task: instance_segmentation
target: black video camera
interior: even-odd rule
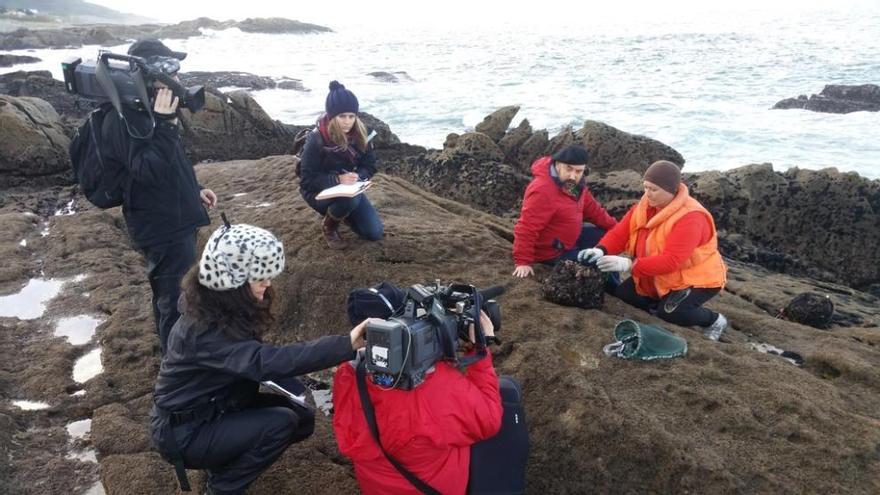
[[[149,65],[144,58],[133,56],[116,54],[105,51],[99,51],[97,60],[83,62],[81,58],[72,58],[62,62],[62,67],[67,91],[99,102],[111,102],[120,113],[123,105],[135,108],[143,107],[149,110],[155,97],[156,91],[152,86],[152,81],[159,81],[171,89],[174,95],[178,97],[179,107],[188,109],[193,112],[199,111],[205,105],[205,94],[203,86],[184,87],[167,73],[159,68]]]
[[[366,326],[366,370],[372,374],[373,383],[383,387],[411,390],[423,382],[427,373],[438,360],[447,360],[465,366],[485,357],[487,340],[480,323],[480,309],[486,311],[497,334],[501,327],[500,307],[494,299],[506,290],[498,285],[482,291],[471,285],[460,284],[442,285],[436,282],[429,286],[417,284],[410,287],[404,299],[403,315],[384,320],[371,320]],[[462,358],[457,356],[460,340],[470,341],[469,326],[474,325],[476,355]],[[489,338],[500,344],[499,338]]]

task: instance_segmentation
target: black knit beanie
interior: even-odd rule
[[[646,171],[644,175],[644,180],[655,184],[666,191],[674,195],[678,192],[679,185],[681,181],[681,175],[679,167],[675,164],[669,161],[662,160],[653,163]]]
[[[589,156],[588,152],[584,147],[577,145],[571,145],[564,148],[552,155],[552,159],[556,162],[560,162],[572,165],[586,165]]]
[[[351,91],[346,89],[344,85],[335,80],[330,82],[329,87],[330,91],[325,102],[325,108],[327,115],[331,118],[342,113],[350,112],[351,113],[357,113],[359,108],[359,103],[357,98]]]

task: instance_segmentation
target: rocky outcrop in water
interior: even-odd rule
[[[880,86],[872,84],[862,85],[828,85],[818,94],[813,94],[808,98],[804,95],[779,101],[774,105],[772,109],[804,109],[818,112],[843,114],[860,111],[880,111]]]
[[[404,71],[396,71],[392,72],[380,71],[366,73],[371,76],[382,82],[395,83],[399,83],[405,81],[412,81],[412,78]]]
[[[330,28],[282,18],[265,18],[247,19],[243,21],[218,21],[205,17],[172,25],[145,24],[141,25],[94,25],[76,26],[59,29],[45,29],[39,30],[21,29],[8,33],[0,33],[0,50],[7,50],[79,47],[83,45],[92,45],[111,46],[123,44],[130,40],[145,37],[154,37],[162,39],[183,39],[201,35],[202,28],[218,30],[233,28],[252,33],[297,34],[332,32]]]
[[[25,64],[39,62],[42,60],[38,58],[30,56],[23,56],[7,54],[0,54],[0,67],[10,67],[14,65],[21,64]]]

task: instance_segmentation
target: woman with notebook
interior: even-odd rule
[[[365,127],[357,115],[359,104],[355,95],[338,81],[332,81],[329,86],[330,90],[325,102],[325,114],[317,121],[317,128],[308,135],[303,151],[301,165],[300,193],[305,201],[315,210],[323,216],[322,229],[323,237],[331,249],[344,249],[345,244],[338,231],[340,223],[344,222],[361,238],[372,241],[381,239],[384,232],[383,223],[364,192],[367,186],[366,182],[376,173],[376,159]],[[320,193],[337,186],[350,186],[356,192],[337,195],[330,191]],[[319,195],[328,199],[318,199]]]

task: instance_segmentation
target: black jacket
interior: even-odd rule
[[[123,197],[123,212],[131,241],[137,248],[145,248],[192,233],[195,229],[210,222],[200,198],[200,188],[191,163],[185,154],[179,138],[179,127],[166,120],[157,119],[155,129],[150,139],[138,139],[130,136],[125,123],[139,135],[146,135],[149,129],[149,117],[143,112],[125,109],[125,120],[119,119],[114,111],[106,116],[102,130],[102,155],[105,160],[114,160],[125,165],[129,172],[129,179]]]
[[[315,196],[323,190],[338,184],[338,175],[348,172],[357,172],[361,180],[369,180],[376,172],[376,160],[372,145],[368,143],[366,152],[358,152],[353,162],[345,155],[331,151],[326,146],[320,131],[314,130],[308,134],[303,150],[301,165],[300,190],[301,195],[309,205],[315,208],[317,203]]]
[[[225,410],[233,410],[244,407],[256,395],[259,381],[291,377],[327,368],[354,358],[349,335],[328,336],[309,342],[278,346],[262,343],[254,339],[234,340],[228,337],[213,324],[205,324],[184,313],[171,330],[165,355],[163,356],[154,392],[154,406],[151,412],[151,424],[154,442],[160,451],[167,451],[166,438],[162,429],[168,425],[168,413],[216,407]],[[189,438],[179,439],[181,446],[185,445]],[[199,424],[192,424],[192,430]]]

